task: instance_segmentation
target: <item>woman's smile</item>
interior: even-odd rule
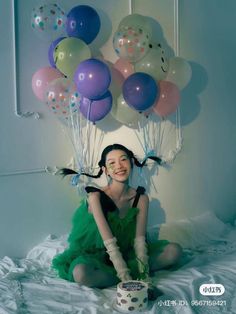
[[[118,170],[120,171],[116,171],[115,174],[118,175],[123,175],[127,173],[127,171],[125,170]]]

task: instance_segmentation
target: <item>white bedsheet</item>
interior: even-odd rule
[[[120,313],[113,308],[116,291],[115,287],[101,290],[89,288],[57,278],[55,274],[50,268],[50,263],[53,256],[64,249],[66,244],[65,237],[57,238],[49,236],[46,240],[31,250],[25,259],[17,260],[6,257],[0,260],[0,314],[11,313],[24,314],[28,313],[47,314],[55,313],[59,314],[66,313],[92,313],[101,314]],[[150,302],[148,310],[142,313],[156,314],[178,313],[185,314],[197,313],[208,314],[226,313],[230,314],[236,313],[236,228],[227,226],[227,232],[222,240],[213,240],[200,244],[195,248],[185,249],[186,255],[192,259],[176,271],[158,271],[154,278],[155,285],[164,293],[154,302]],[[200,284],[223,284],[226,292],[220,296],[202,296],[199,292]],[[216,302],[215,306],[212,301]]]

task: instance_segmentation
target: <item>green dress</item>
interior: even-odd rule
[[[86,199],[83,199],[80,204],[73,217],[72,222],[73,227],[68,238],[68,248],[62,253],[54,257],[52,262],[52,266],[57,272],[60,277],[70,281],[74,281],[73,276],[73,269],[78,264],[86,264],[111,273],[116,276],[116,272],[111,261],[110,261],[92,213],[88,212],[88,204]],[[130,270],[130,273],[133,279],[138,279],[139,275],[138,266],[133,246],[134,246],[134,241],[136,229],[136,219],[139,209],[135,206],[131,207],[123,218],[119,218],[119,212],[114,202],[102,190],[92,187],[86,187],[87,192],[96,191],[100,191],[101,203],[102,207],[113,235],[117,238],[117,242],[123,257],[127,264]],[[161,253],[166,245],[170,242],[166,240],[157,240],[156,242],[148,243],[148,252],[149,256],[154,252]],[[145,189],[138,187],[134,205],[138,203],[139,196],[144,193]]]

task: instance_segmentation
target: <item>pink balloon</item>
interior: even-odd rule
[[[159,81],[159,86],[160,92],[158,100],[156,102],[152,108],[155,113],[160,116],[163,117],[167,116],[176,111],[180,101],[180,93],[178,88],[174,83],[167,81]]]
[[[114,67],[126,78],[130,75],[134,73],[134,66],[126,60],[124,59],[119,58],[121,59],[119,59],[115,62]]]
[[[111,83],[109,87],[109,89],[111,92],[113,97],[113,101],[114,101],[118,98],[121,93],[123,84],[125,80],[124,76],[120,73],[120,71],[116,69],[114,64],[106,60],[103,60],[103,62],[107,64],[109,68],[111,75]]]
[[[32,88],[35,95],[39,100],[44,101],[45,93],[47,87],[50,82],[58,78],[60,78],[64,77],[64,75],[56,69],[48,66],[49,67],[44,67],[35,72],[32,78]]]

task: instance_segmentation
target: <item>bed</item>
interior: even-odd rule
[[[194,313],[210,313],[214,314],[221,313],[236,313],[236,226],[223,223],[211,211],[197,217],[183,220],[173,223],[159,225],[149,228],[149,241],[157,236],[179,243],[184,247],[184,254],[182,262],[178,269],[172,270],[164,270],[156,272],[154,278],[154,284],[164,293],[157,300],[149,303],[148,310],[142,313],[156,313],[160,314],[173,313],[189,314]],[[119,313],[114,307],[114,301],[116,293],[116,287],[107,288],[102,290],[90,288],[60,279],[49,266],[54,255],[64,250],[67,244],[67,235],[59,236],[49,235],[46,239],[31,249],[24,259],[16,259],[6,256],[0,260],[0,314],[15,313],[19,314],[32,313],[48,314],[55,313],[60,314],[65,313],[102,314]],[[217,296],[201,295],[198,288],[203,284],[220,284],[224,286],[225,290],[224,294]]]

